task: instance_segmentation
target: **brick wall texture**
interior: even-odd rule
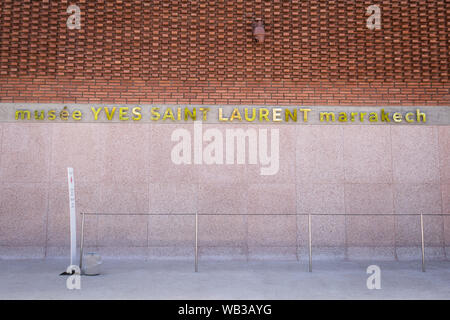
[[[325,105],[449,105],[449,39],[450,0],[353,0],[281,0],[277,1],[247,0],[208,1],[204,0],[130,1],[99,1],[1,0],[0,5],[0,102],[127,103],[210,104]],[[373,4],[380,5],[382,12],[382,30],[369,30],[366,26],[366,8]],[[81,30],[69,30],[65,24],[69,15],[66,10],[70,4],[77,4],[81,10]],[[256,43],[252,35],[253,18],[263,18],[267,35],[264,44]]]

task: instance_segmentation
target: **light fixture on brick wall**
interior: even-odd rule
[[[260,19],[255,19],[254,23],[253,24],[253,34],[255,38],[258,43],[262,43],[264,42],[266,31],[265,33],[264,25],[263,21]]]

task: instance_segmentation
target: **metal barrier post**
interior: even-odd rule
[[[420,216],[421,232],[421,239],[422,257],[422,272],[425,272],[425,253],[424,236],[424,228],[423,215],[421,212]]]
[[[80,272],[82,272],[83,255],[84,239],[84,229],[85,215],[86,214],[82,213],[81,234],[80,245],[80,262],[79,264]]]
[[[198,272],[198,212],[196,212],[195,217],[195,272]]]
[[[311,214],[308,214],[308,227],[309,245],[309,272],[312,272],[312,240],[311,223]]]

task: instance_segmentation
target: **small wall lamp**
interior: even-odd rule
[[[258,43],[263,43],[265,38],[265,33],[264,24],[262,20],[257,18],[253,24],[253,34],[255,38]]]

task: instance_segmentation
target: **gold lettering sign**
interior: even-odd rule
[[[78,122],[84,120],[85,116],[92,121],[111,122],[124,122],[128,121],[137,122],[142,121],[171,123],[172,122],[183,122],[201,120],[205,122],[210,120],[227,123],[307,123],[312,119],[319,123],[393,123],[427,123],[427,114],[419,109],[407,112],[399,112],[387,111],[383,108],[376,112],[358,111],[315,111],[311,108],[251,107],[240,107],[228,108],[218,107],[215,119],[211,115],[212,108],[200,107],[149,107],[129,106],[91,107],[84,111],[80,110],[71,110],[66,106],[59,110],[55,109],[43,110],[21,109],[15,110],[15,120],[20,121],[74,121]]]

